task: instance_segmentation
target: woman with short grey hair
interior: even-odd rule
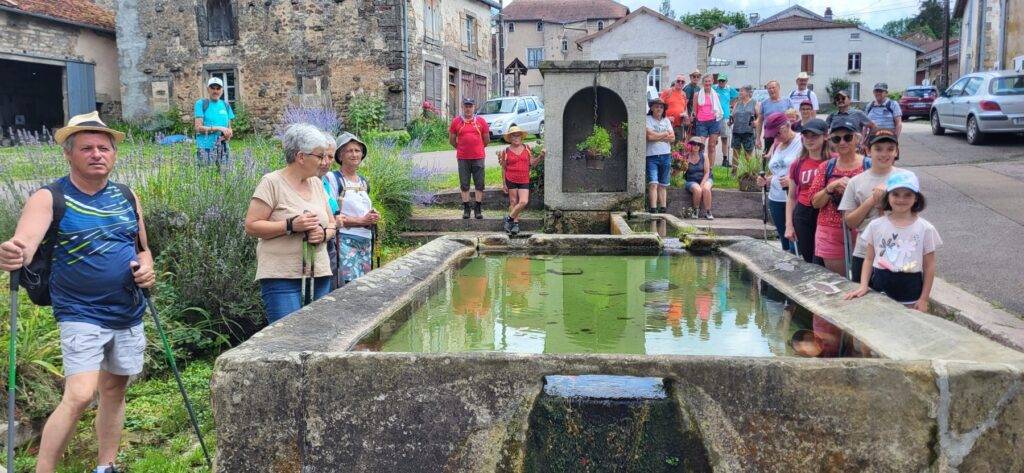
[[[332,213],[324,187],[318,176],[322,163],[331,159],[330,144],[322,131],[309,124],[293,124],[286,131],[282,140],[287,166],[263,176],[252,197],[245,221],[245,230],[247,234],[258,238],[256,279],[260,282],[262,299],[267,313],[268,323],[272,323],[330,292],[331,271],[326,245],[335,235],[337,223]]]

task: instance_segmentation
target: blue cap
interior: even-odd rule
[[[888,192],[900,188],[906,188],[916,193],[920,193],[920,187],[918,178],[913,172],[907,171],[900,171],[892,174],[886,181],[886,191]]]

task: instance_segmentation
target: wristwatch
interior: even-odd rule
[[[294,233],[293,228],[293,222],[296,217],[298,216],[294,216],[286,220],[286,235],[290,235]]]

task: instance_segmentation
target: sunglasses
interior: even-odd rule
[[[213,90],[221,90],[222,88],[221,86],[217,85],[212,85],[208,87]]]
[[[854,138],[854,134],[847,134],[845,135],[835,135],[830,138],[830,141],[835,144],[839,144],[841,142],[845,142],[850,143]]]
[[[679,80],[675,80],[675,83],[684,83],[687,81],[680,79]]]

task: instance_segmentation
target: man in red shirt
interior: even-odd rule
[[[666,103],[665,117],[670,119],[673,127],[677,141],[684,141],[684,125],[688,125],[689,121],[689,117],[687,111],[687,99],[683,88],[686,83],[686,77],[681,74],[676,76],[675,80],[670,88],[661,92],[660,97],[662,101]]]
[[[449,129],[449,142],[456,150],[461,194],[463,205],[463,219],[468,219],[470,215],[470,203],[469,194],[471,177],[475,188],[475,202],[473,207],[475,218],[482,219],[482,202],[485,184],[484,180],[485,172],[484,162],[486,145],[489,141],[490,134],[489,127],[485,120],[475,114],[475,101],[470,98],[464,98],[462,105],[462,115],[454,118]]]

